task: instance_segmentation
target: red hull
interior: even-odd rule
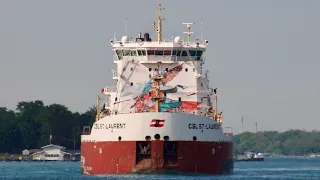
[[[103,142],[82,142],[81,147],[81,170],[83,174],[97,175],[98,174],[119,174],[135,172],[152,171],[171,171],[213,174],[218,174],[231,173],[233,169],[233,142],[212,142],[190,141],[165,141],[157,140],[155,141],[143,141],[139,142],[133,141]],[[144,147],[146,151],[142,151]]]

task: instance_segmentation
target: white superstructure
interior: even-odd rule
[[[98,109],[96,121],[93,126],[90,135],[82,136],[82,141],[115,141],[119,140],[128,141],[142,141],[157,134],[161,137],[170,137],[170,140],[183,141],[194,140],[194,138],[200,141],[232,141],[232,134],[224,134],[222,128],[221,115],[218,111],[216,89],[210,88],[208,76],[208,71],[204,71],[203,67],[205,63],[205,53],[208,40],[191,42],[191,25],[194,23],[183,23],[187,28],[187,40],[177,36],[167,40],[162,40],[162,20],[160,15],[161,7],[159,4],[158,11],[158,27],[156,40],[151,39],[149,33],[140,34],[135,38],[130,38],[124,35],[120,41],[111,40],[112,49],[114,53],[113,60],[117,65],[117,69],[112,71],[113,79],[113,85],[108,87],[102,88],[101,92],[107,97],[100,113],[100,100],[98,96]],[[156,120],[158,124],[156,128],[152,128],[152,125]]]
[[[204,54],[208,41],[202,42],[185,42],[179,37],[172,38],[171,40],[165,40],[160,42],[149,39],[149,34],[145,33],[144,38],[138,38],[133,41],[128,41],[125,35],[120,42],[116,42],[112,41],[112,48],[115,53],[113,62],[117,64],[117,70],[113,70],[113,77],[114,81],[113,86],[103,88],[102,92],[107,95],[108,103],[107,101],[105,107],[114,112],[123,113],[134,113],[133,109],[129,107],[134,103],[133,99],[140,93],[151,77],[155,76],[160,71],[167,71],[182,63],[183,65],[183,70],[171,81],[166,84],[167,87],[173,87],[177,85],[183,85],[185,88],[176,93],[170,93],[167,97],[173,100],[192,101],[202,102],[201,107],[201,111],[196,111],[197,115],[201,112],[204,113],[211,106],[213,89],[209,88],[208,71],[203,71],[204,59]]]

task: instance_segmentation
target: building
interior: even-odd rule
[[[28,149],[26,149],[22,151],[22,155],[29,155],[29,153],[30,153]]]
[[[65,147],[51,144],[41,147],[41,149],[42,151],[34,153],[30,156],[32,156],[32,160],[49,161],[58,161],[69,160],[73,160],[73,154],[66,152],[66,148]]]

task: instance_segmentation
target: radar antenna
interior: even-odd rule
[[[157,35],[158,37],[157,38],[159,42],[162,41],[162,21],[163,19],[161,17],[161,11],[165,9],[161,7],[161,5],[160,0],[158,0],[158,7],[157,5],[158,15],[157,20],[158,24]]]
[[[196,23],[181,23],[184,24],[187,26],[187,30],[189,31],[185,32],[184,33],[188,35],[188,43],[190,43],[190,40],[191,34],[195,33],[190,31],[191,29],[191,25]]]

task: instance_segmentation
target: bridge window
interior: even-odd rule
[[[123,59],[123,51],[121,50],[116,50],[116,54],[117,54],[119,60]]]
[[[182,51],[182,56],[188,56],[188,55],[187,51],[183,50],[185,51]]]
[[[123,55],[126,56],[130,56],[131,55],[131,51],[129,50],[123,50]]]
[[[136,50],[131,50],[131,56],[137,56],[137,54]]]
[[[189,51],[190,55],[191,56],[196,56],[197,51],[193,50],[191,50]]]
[[[196,52],[196,56],[201,56],[203,52],[204,51],[199,50]]]
[[[155,50],[155,55],[158,56],[163,56],[164,52],[161,50],[157,50],[156,52]]]
[[[202,50],[191,50],[189,51],[190,55],[190,56],[195,57],[195,60],[200,60],[203,52]]]
[[[196,57],[197,55],[196,60],[200,60],[202,55],[203,51],[198,50],[196,53]]]
[[[177,54],[177,50],[173,50],[172,53],[173,57],[174,56]]]
[[[147,54],[148,56],[153,55],[155,55],[155,51],[153,50],[147,50]]]
[[[171,55],[171,50],[164,50],[164,55]]]
[[[146,51],[144,50],[138,50],[138,56],[146,56]]]
[[[177,54],[175,55],[180,56],[181,54],[181,50],[177,50]]]

